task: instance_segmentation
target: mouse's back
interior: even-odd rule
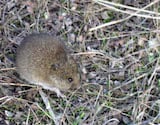
[[[78,66],[76,62],[74,60],[68,53],[65,47],[64,43],[61,42],[56,38],[50,35],[46,34],[33,34],[28,36],[22,41],[22,42],[17,50],[16,59],[16,63],[17,71],[20,75],[21,78],[24,79],[33,84],[37,84],[42,86],[45,88],[57,87],[61,90],[66,90],[72,87],[73,86],[78,86],[80,81],[80,78],[78,70]]]

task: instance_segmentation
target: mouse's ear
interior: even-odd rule
[[[58,70],[60,66],[60,64],[58,63],[53,64],[51,65],[51,69],[56,70]]]

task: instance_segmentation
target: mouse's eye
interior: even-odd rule
[[[60,66],[59,64],[52,64],[51,67],[53,70],[57,70]]]
[[[71,82],[73,81],[73,78],[69,77],[71,78],[68,78],[68,81]]]

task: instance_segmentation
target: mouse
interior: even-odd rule
[[[79,87],[80,85],[80,77],[79,66],[68,50],[68,49],[64,43],[58,38],[54,36],[50,35],[46,33],[34,33],[36,34],[31,34],[25,37],[20,44],[17,49],[16,54],[16,60],[15,62],[16,66],[16,70],[20,77],[22,79],[26,80],[28,83],[33,84],[40,86],[45,89],[53,91],[57,93],[57,96],[63,96],[61,92],[62,91],[66,91],[70,89],[75,89]]]

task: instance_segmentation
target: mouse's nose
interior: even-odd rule
[[[81,87],[81,84],[74,84],[71,86],[71,90],[76,89]]]

